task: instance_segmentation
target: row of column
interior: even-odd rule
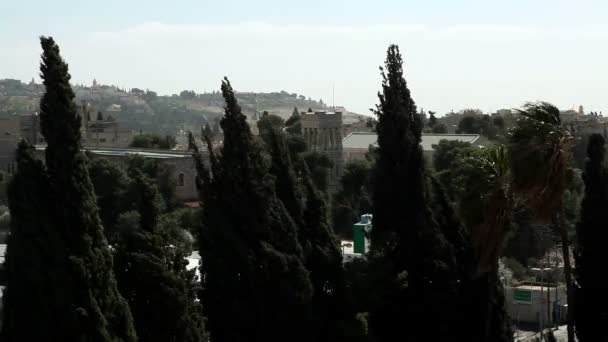
[[[303,131],[305,140],[309,146],[313,149],[334,149],[338,148],[341,144],[341,133],[338,128],[323,128],[319,129],[315,128],[304,128]]]

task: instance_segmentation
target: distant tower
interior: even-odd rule
[[[35,81],[33,77],[32,78],[29,84],[31,86],[35,85]]]
[[[98,85],[98,83],[96,79],[94,78],[92,85],[93,87],[97,87]]]
[[[304,112],[301,117],[302,133],[307,145],[308,150],[324,153],[329,156],[334,165],[330,179],[330,185],[335,189],[338,185],[339,179],[342,175],[343,161],[342,130],[342,112],[330,112],[320,111],[318,112]]]
[[[584,115],[584,109],[582,105],[579,105],[578,114],[580,115]]]

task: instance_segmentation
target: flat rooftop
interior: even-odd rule
[[[475,134],[422,134],[421,139],[421,144],[423,151],[434,151],[433,145],[437,145],[442,140],[467,142],[473,144],[478,140],[480,136]],[[363,149],[367,149],[370,145],[377,146],[377,134],[373,132],[353,132],[343,139],[343,148]]]
[[[82,149],[98,155],[107,156],[121,156],[138,155],[145,158],[158,159],[183,158],[188,158],[192,157],[192,154],[188,152],[165,150],[138,149],[134,148],[116,148],[94,147],[86,146]],[[46,146],[37,145],[35,150],[41,151],[45,150]]]

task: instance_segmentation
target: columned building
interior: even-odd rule
[[[342,173],[343,165],[342,130],[342,112],[335,112],[317,111],[315,112],[302,112],[301,117],[302,133],[309,150],[324,153],[331,159],[334,165],[330,177],[330,185],[334,191],[338,185]]]

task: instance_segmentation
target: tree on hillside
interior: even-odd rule
[[[170,149],[174,148],[177,142],[175,137],[167,135],[164,137],[154,134],[141,134],[134,137],[132,141],[129,145],[129,147],[137,148],[158,149]]]
[[[605,328],[608,323],[608,299],[605,289],[605,282],[602,272],[597,272],[605,267],[606,261],[605,247],[608,240],[608,231],[605,226],[608,221],[608,212],[606,208],[608,204],[608,171],[605,165],[605,140],[599,133],[589,136],[588,151],[588,157],[584,175],[585,187],[585,196],[582,203],[581,214],[581,219],[577,226],[576,271],[576,278],[579,286],[576,290],[576,301],[574,309],[574,315],[578,340],[582,342],[608,340],[608,333]]]
[[[46,90],[40,104],[41,131],[47,142],[45,159],[48,178],[48,192],[49,200],[39,206],[34,202],[28,202],[39,192],[20,195],[27,202],[18,205],[35,209],[38,213],[48,213],[49,217],[42,222],[32,221],[27,222],[45,227],[46,234],[38,234],[40,240],[28,239],[29,248],[43,252],[47,247],[49,252],[45,254],[45,268],[50,272],[44,283],[44,301],[31,308],[31,312],[39,312],[36,329],[31,329],[31,316],[14,316],[9,326],[17,327],[30,325],[29,329],[7,332],[4,339],[8,341],[20,341],[29,340],[29,334],[45,334],[41,340],[68,341],[136,341],[136,336],[129,307],[118,291],[112,268],[112,258],[99,216],[94,193],[87,169],[87,157],[81,152],[80,119],[74,103],[74,94],[69,84],[70,78],[67,65],[60,56],[58,47],[52,38],[41,37],[42,54],[41,73]],[[25,156],[22,161],[34,176],[34,188],[25,189],[32,192],[44,185],[39,167]],[[16,218],[24,216],[14,207],[18,211],[11,214]],[[9,274],[9,280],[19,278],[18,274]],[[38,328],[47,326],[48,330],[43,331]],[[18,303],[26,305],[29,299]],[[9,295],[12,288],[9,281]]]
[[[302,134],[301,129],[301,116],[297,108],[294,107],[294,110],[291,116],[289,117],[285,123],[285,127],[286,127],[285,131],[293,135],[300,135]]]
[[[189,279],[184,277],[185,265],[180,261],[174,266],[174,259],[168,251],[178,247],[170,248],[172,241],[167,239],[160,225],[161,204],[162,200],[155,186],[141,171],[135,171],[134,180],[137,195],[136,202],[140,220],[137,226],[121,233],[116,246],[114,267],[119,289],[129,303],[134,319],[139,341],[175,341],[194,342],[205,341],[204,322],[201,312],[190,289]]]
[[[260,136],[264,135],[269,134],[272,129],[281,130],[285,127],[285,123],[283,119],[276,115],[272,115],[267,113],[258,120],[257,124]]]
[[[432,111],[429,111],[429,115],[430,115],[427,123],[428,127],[433,128],[437,125],[438,121],[436,117],[435,116],[436,113]]]
[[[222,91],[225,101],[225,114],[221,121],[224,137],[221,153],[216,154],[209,143],[211,167],[210,175],[193,145],[197,159],[198,183],[203,207],[203,221],[200,248],[202,255],[203,300],[207,316],[211,340],[215,342],[254,340],[258,341],[309,341],[310,325],[310,307],[312,296],[312,286],[303,261],[303,252],[298,242],[296,225],[276,195],[273,176],[269,174],[269,158],[252,134],[235,96],[229,81],[225,79],[222,83]]]
[[[434,340],[464,339],[462,313],[457,314],[455,310],[464,294],[462,287],[467,273],[474,262],[455,216],[435,182],[429,184],[425,175],[424,162],[420,145],[422,125],[403,75],[401,55],[397,46],[391,45],[388,50],[385,67],[382,71],[382,91],[379,95],[380,103],[375,111],[377,118],[378,145],[372,197],[373,221],[370,261],[373,265],[376,299],[370,313],[370,330],[378,341],[391,341],[402,333],[405,324],[413,341],[428,339],[428,333],[432,331]],[[435,203],[438,212],[431,211],[430,203]],[[428,192],[435,194],[429,199]]]
[[[101,111],[98,111],[97,114],[96,121],[103,122],[104,120],[103,115]]]
[[[558,108],[545,102],[527,104],[523,110],[518,111],[520,117],[510,131],[509,140],[511,148],[511,167],[513,174],[513,190],[521,194],[527,207],[531,208],[535,214],[537,219],[545,222],[556,220],[561,241],[568,298],[568,307],[574,308],[568,229],[568,224],[565,216],[564,195],[567,186],[568,166],[571,160],[570,149],[573,143],[573,138],[569,131],[561,127],[560,113]],[[568,342],[574,342],[573,310],[568,310]]]
[[[461,134],[480,134],[485,136],[489,139],[492,140],[496,138],[498,133],[498,128],[494,124],[489,115],[485,114],[463,114],[465,115],[460,121],[457,128],[456,133]]]

